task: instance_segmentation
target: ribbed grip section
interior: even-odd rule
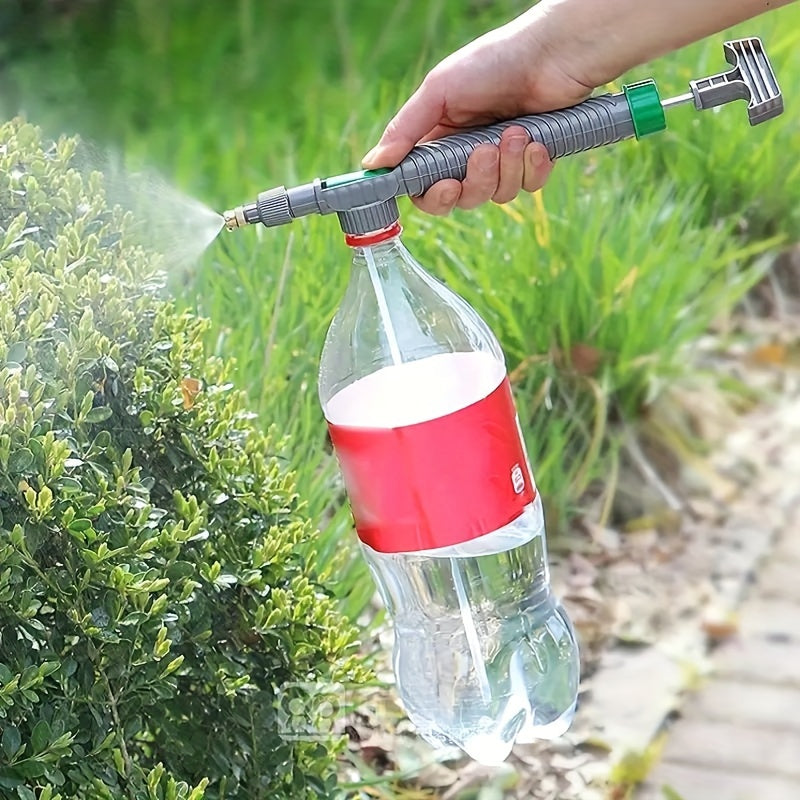
[[[465,179],[468,157],[477,145],[485,143],[498,144],[503,131],[512,126],[524,127],[531,139],[544,145],[552,159],[613,143],[635,135],[629,107],[624,94],[600,95],[567,109],[513,119],[472,131],[455,134],[415,147],[398,166],[405,193],[412,196],[422,195],[433,183],[445,178]]]
[[[286,188],[281,186],[260,193],[257,199],[256,207],[259,219],[265,226],[270,227],[285,224],[292,221],[294,217],[291,212]]]

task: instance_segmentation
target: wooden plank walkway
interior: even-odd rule
[[[638,800],[800,800],[800,496],[800,459],[794,456],[781,465],[784,475],[783,500],[795,508],[787,516],[787,524],[761,568],[741,609],[738,634],[721,643],[712,655],[712,676],[705,686],[685,700],[678,720],[671,726],[660,762],[634,796]],[[800,406],[795,406],[797,414],[787,432],[789,449],[800,455],[800,446],[797,437]]]

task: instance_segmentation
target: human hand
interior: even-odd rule
[[[571,106],[587,98],[593,89],[617,77],[634,66],[774,8],[788,4],[791,0],[646,0],[542,0],[508,24],[490,32],[452,54],[435,67],[388,125],[377,145],[363,159],[364,168],[394,167],[419,142],[431,140],[462,129]],[[413,202],[428,213],[447,214],[455,207],[472,208],[490,199],[498,203],[509,202],[520,190],[535,191],[545,183],[553,166],[543,145],[528,142],[527,133],[520,127],[511,126],[503,134],[499,147],[484,144],[473,149],[464,181],[441,180]]]
[[[428,74],[418,89],[391,120],[378,143],[363,159],[364,168],[394,167],[416,144],[472,127],[572,105],[586,98],[593,88],[572,77],[548,51],[542,40],[543,19],[534,9],[511,23],[483,36],[446,58]],[[422,197],[413,199],[418,207],[431,214],[446,215],[454,208],[471,209],[491,199],[496,203],[510,202],[521,190],[532,192],[542,188],[553,167],[545,146],[531,141],[526,131],[517,125],[503,131],[499,146],[483,144],[476,147],[468,160],[466,176],[462,183],[453,179],[438,181]]]

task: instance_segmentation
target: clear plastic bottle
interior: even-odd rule
[[[480,763],[502,763],[515,743],[560,736],[568,729],[574,713],[579,677],[578,651],[571,623],[550,589],[542,505],[531,476],[499,344],[487,325],[464,300],[427,273],[401,243],[399,223],[383,230],[345,238],[353,250],[352,274],[344,299],[331,324],[320,361],[319,394],[345,482],[363,552],[393,622],[395,637],[393,664],[398,692],[409,717],[423,737],[435,745],[456,745]]]

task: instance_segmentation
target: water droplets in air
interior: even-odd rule
[[[164,270],[173,275],[194,266],[225,224],[222,216],[194,198],[182,192],[151,168],[125,168],[120,158],[109,152],[104,152],[83,140],[76,155],[76,167],[86,173],[96,170],[102,172],[109,205],[118,205],[134,216],[134,236],[138,244],[162,257]]]

